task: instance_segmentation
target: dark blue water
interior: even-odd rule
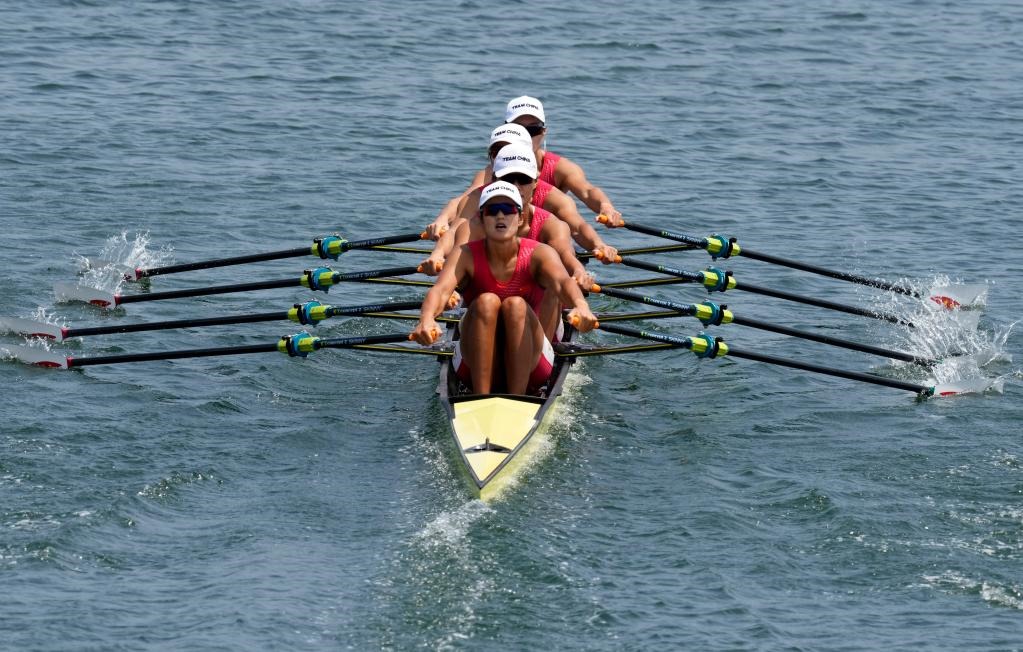
[[[987,348],[999,358],[982,366],[937,370],[948,377],[1002,379],[1005,391],[917,403],[911,393],[740,360],[700,361],[680,351],[586,360],[578,366],[542,456],[500,502],[471,501],[451,455],[431,358],[326,350],[301,361],[270,354],[105,366],[65,372],[0,363],[4,402],[0,459],[0,650],[644,649],[759,650],[1017,650],[1023,647],[1023,465],[1020,438],[1020,317],[1023,102],[1023,8],[1012,2],[789,2],[485,3],[79,2],[4,3],[0,18],[0,257],[2,314],[89,326],[286,309],[311,295],[297,288],[138,304],[110,312],[54,302],[51,285],[73,279],[82,255],[145,263],[181,262],[293,247],[335,230],[352,239],[420,229],[471,177],[509,98],[528,92],[548,109],[549,148],[573,158],[631,220],[699,235],[726,233],[753,249],[888,279],[983,281],[991,286],[976,334],[874,290],[742,259],[726,261],[741,280],[840,302],[895,310],[926,325],[922,332],[736,291],[726,299],[735,313],[913,352]],[[296,325],[272,323],[84,338],[54,348],[78,356],[273,342]],[[728,325],[721,331],[735,347],[923,382],[927,374],[879,358]],[[309,258],[154,278],[153,291],[297,276]],[[334,289],[325,300],[340,305],[422,296],[416,288],[353,285]],[[410,323],[355,318],[327,321],[317,332],[332,336],[408,329]],[[408,255],[352,251],[336,266],[347,271],[415,263]],[[687,302],[707,297],[691,285],[647,289],[649,294]],[[684,336],[701,330],[697,321],[678,319],[644,325]],[[654,257],[687,270],[709,264],[702,252]],[[623,247],[656,241],[621,229],[605,236]],[[649,275],[632,270],[600,268],[602,282]],[[631,309],[629,304],[594,297],[598,308]],[[87,277],[112,289],[111,275]]]

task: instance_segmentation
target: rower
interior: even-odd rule
[[[537,168],[531,147],[519,142],[501,148],[494,160],[492,181],[505,181],[516,187],[524,203],[517,235],[547,244],[557,252],[565,268],[582,291],[588,291],[595,280],[575,254],[568,225],[549,212],[531,203],[536,185]],[[420,267],[425,271],[435,269],[439,270],[454,263],[459,254],[459,247],[469,241],[483,238],[485,234],[485,222],[477,213],[462,215],[456,228],[439,239],[432,254]],[[541,307],[537,312],[548,338],[554,341],[560,341],[562,323],[561,316],[561,306],[556,293],[550,293],[545,298]],[[469,195],[478,205],[480,192]]]
[[[504,145],[521,143],[532,149],[533,143],[525,128],[515,123],[505,123],[492,130],[488,152],[489,165],[477,172],[468,190],[450,201],[426,229],[428,236],[440,242],[446,235],[450,237],[460,218],[468,219],[477,212],[478,193],[484,184],[493,180],[493,165],[496,154]],[[538,180],[535,185],[533,199],[525,201],[550,212],[569,226],[571,236],[578,244],[605,264],[609,264],[616,259],[617,249],[607,244],[592,226],[579,213],[575,201],[564,192],[547,181]],[[424,260],[424,272],[433,275],[439,272],[442,256],[436,255]],[[445,241],[436,247],[434,251],[441,251],[446,255],[452,248],[451,242]]]
[[[538,99],[530,96],[520,96],[509,101],[506,107],[505,122],[522,125],[530,135],[540,172],[539,178],[566,192],[570,192],[580,199],[588,208],[598,214],[607,216],[610,221],[606,226],[615,227],[622,225],[622,216],[603,190],[589,182],[582,168],[571,160],[542,148],[547,131],[543,105]]]
[[[462,288],[467,309],[459,325],[460,337],[456,345],[454,365],[457,374],[477,394],[488,394],[495,390],[515,394],[534,392],[546,382],[553,369],[553,350],[536,314],[545,291],[557,294],[565,305],[573,306],[567,318],[584,333],[596,326],[596,319],[577,285],[568,276],[555,251],[545,244],[519,237],[518,233],[523,209],[522,197],[516,187],[506,182],[495,182],[484,188],[478,204],[485,237],[462,246],[454,264],[446,266],[424,299],[420,318],[412,337],[423,345],[431,345],[440,332],[436,320],[456,286]]]
[[[434,220],[426,228],[427,237],[436,240],[449,229],[450,224],[455,221],[461,209],[465,204],[468,195],[482,187],[492,175],[492,163],[498,151],[505,146],[514,142],[520,142],[530,146],[531,139],[527,131],[521,126],[516,124],[502,123],[492,130],[487,151],[488,155],[488,164],[482,169],[477,171],[467,189],[447,203]],[[475,206],[478,196],[473,196],[472,201],[472,212],[476,212]]]

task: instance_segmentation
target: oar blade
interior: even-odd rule
[[[929,301],[935,306],[949,310],[955,310],[968,307],[983,305],[988,289],[988,284],[951,284],[932,286],[928,292]]]
[[[55,297],[58,302],[83,302],[109,309],[117,306],[117,298],[115,294],[94,288],[82,286],[69,282],[59,282],[53,285]]]
[[[0,348],[0,352],[6,357],[31,365],[49,368],[69,369],[69,357],[53,351],[41,348],[9,344],[2,344]]]
[[[0,317],[0,332],[9,332],[19,334],[28,337],[42,338],[51,339],[61,343],[64,339],[64,329],[54,324],[13,317]]]
[[[1002,393],[1005,381],[1001,378],[974,378],[945,383],[939,383],[934,386],[934,397],[948,397],[966,394],[980,394],[989,391],[996,391]]]

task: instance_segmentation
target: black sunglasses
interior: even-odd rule
[[[484,205],[480,210],[481,215],[486,216],[497,216],[498,214],[511,215],[519,214],[521,212],[518,206],[512,203],[501,202]]]
[[[526,125],[520,125],[528,132],[531,137],[534,137],[541,134],[545,128],[545,123],[537,123],[536,124]]]
[[[496,179],[499,181],[503,181],[518,186],[528,185],[534,181],[534,179],[526,174],[522,173],[510,173]]]

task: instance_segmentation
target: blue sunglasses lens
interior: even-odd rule
[[[506,215],[517,214],[520,212],[518,207],[512,203],[502,203],[489,204],[483,207],[482,212],[484,216],[495,216],[501,213]]]

